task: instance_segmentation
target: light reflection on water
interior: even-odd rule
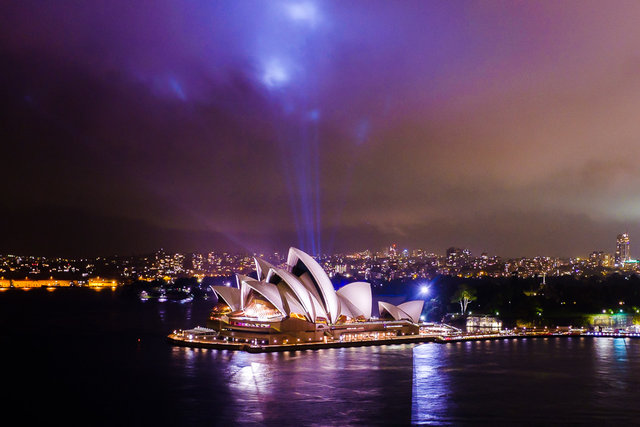
[[[584,423],[634,420],[639,414],[634,404],[636,390],[640,384],[640,341],[581,338],[557,338],[435,344],[386,346],[259,354],[210,350],[195,351],[186,349],[172,352],[174,365],[183,369],[176,372],[176,381],[187,383],[215,382],[217,397],[226,396],[224,407],[216,398],[209,402],[216,407],[216,419],[237,423],[271,424],[275,423],[335,425],[362,424],[410,424],[517,423],[521,422],[546,423],[558,421]],[[190,403],[185,401],[187,413]],[[638,368],[632,371],[630,364]]]
[[[640,343],[635,340],[620,338],[600,338],[594,344],[594,357],[595,361],[594,378],[595,382],[594,393],[594,398],[610,406],[624,410],[626,405],[626,398],[628,394],[635,393],[639,384],[637,372],[640,359]]]
[[[201,391],[203,382],[215,383],[215,399],[202,395],[194,402],[182,400],[183,410],[194,416],[192,409],[207,401],[213,406],[216,419],[237,424],[272,424],[276,423],[334,425],[367,424],[404,424],[529,423],[540,424],[557,422],[594,423],[635,420],[640,414],[635,405],[635,391],[640,385],[640,341],[582,338],[557,338],[435,344],[386,346],[259,354],[210,350],[173,349],[172,355],[177,383],[192,384]],[[189,421],[202,422],[197,416]],[[220,395],[226,397],[221,407]],[[185,396],[176,395],[178,402]]]
[[[317,423],[321,425],[343,425],[355,422],[373,424],[385,419],[403,424],[409,424],[411,381],[411,346],[394,346],[390,348],[376,347],[333,349],[287,353],[251,354],[237,351],[224,356],[222,351],[210,350],[211,368],[218,371],[217,375],[222,376],[228,398],[233,402],[224,418],[235,423],[278,423],[286,419],[288,424],[298,423],[302,424]],[[389,397],[387,391],[389,387],[397,393]]]
[[[444,420],[446,414],[447,396],[449,388],[448,383],[448,378],[442,364],[442,352],[446,349],[442,345],[430,343],[416,346],[413,350],[413,376],[412,399],[412,410],[411,417],[412,423],[427,423]]]
[[[412,422],[418,424],[509,423],[573,423],[588,424],[618,422],[637,422],[640,411],[635,404],[635,394],[640,386],[640,339],[545,338],[461,343],[444,345],[426,344],[414,348],[412,412]]]
[[[2,353],[3,366],[12,367],[3,374],[3,389],[12,391],[3,407],[20,414],[25,424],[34,425],[57,420],[86,421],[86,414],[99,414],[104,425],[218,425],[222,424],[287,425],[351,425],[462,424],[471,423],[496,424],[587,424],[636,423],[640,416],[636,398],[640,385],[640,340],[601,338],[553,338],[436,344],[382,346],[264,354],[173,347],[166,340],[166,334],[174,329],[193,326],[207,318],[209,302],[149,304],[115,297],[112,292],[68,291],[62,289],[55,292],[5,292],[0,299],[1,341],[13,351]],[[47,397],[38,402],[42,410],[32,412],[32,393]]]

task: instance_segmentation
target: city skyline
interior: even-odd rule
[[[0,2],[0,341],[3,345],[4,416],[26,425],[70,424],[141,425],[521,425],[638,423],[635,392],[640,381],[640,169],[640,2],[633,1],[323,0],[21,0]]]
[[[146,6],[129,2],[83,3],[61,1],[48,4],[26,1],[4,5],[0,28],[0,86],[5,95],[0,105],[5,124],[0,131],[4,175],[0,205],[0,252],[73,256],[151,252],[160,246],[176,252],[196,252],[210,249],[255,252],[294,245],[313,254],[353,251],[384,246],[390,242],[435,251],[454,245],[506,256],[573,256],[610,248],[611,236],[624,231],[640,236],[638,145],[640,129],[635,113],[640,105],[637,49],[639,4],[620,1],[603,9],[599,2],[477,4],[473,2],[408,2],[402,9],[384,2],[330,2],[300,1],[157,4],[151,14]]]
[[[325,254],[315,257],[331,277],[339,281],[348,277],[374,283],[391,282],[395,280],[407,281],[433,280],[440,276],[448,276],[470,278],[509,277],[532,278],[545,276],[604,277],[622,274],[626,276],[640,274],[640,261],[631,258],[630,245],[631,239],[627,233],[617,235],[615,254],[595,250],[579,257],[553,257],[545,256],[506,258],[487,253],[473,254],[468,248],[448,247],[444,254],[431,253],[422,249],[402,249],[393,244],[378,251],[365,250],[361,252]],[[105,279],[128,283],[157,280],[166,281],[188,278],[201,281],[206,277],[228,279],[237,273],[248,274],[253,271],[255,259],[263,259],[280,268],[287,268],[286,252],[246,253],[213,252],[203,253],[168,253],[162,250],[147,254],[74,259],[70,258],[15,255],[0,255],[0,288],[19,287],[94,285],[104,283]],[[300,251],[291,246],[290,250]]]
[[[473,254],[481,256],[487,254],[496,257],[508,259],[543,257],[551,257],[561,259],[567,259],[591,256],[595,254],[606,255],[616,265],[621,265],[631,260],[631,239],[629,233],[625,232],[617,235],[612,252],[604,248],[595,248],[583,253],[571,255],[552,255],[548,253],[540,253],[528,256],[514,256],[491,253],[485,250],[473,251],[469,247],[450,245],[434,250],[429,250],[424,247],[400,245],[393,243],[377,247],[369,247],[356,250],[338,251],[321,253],[314,255],[319,257],[345,255],[368,252],[372,254],[392,257],[396,256],[409,255],[413,256],[417,253],[449,256],[450,251],[462,251],[467,257]],[[167,250],[161,247],[142,252],[122,253],[102,253],[94,255],[70,256],[65,254],[25,253],[10,251],[0,254],[0,256],[37,257],[62,260],[67,259],[87,259],[134,256],[138,257],[161,253],[169,253],[189,255],[204,254],[227,254],[256,256],[261,253],[279,254],[278,249],[256,250],[252,251],[242,250],[233,247],[229,248],[179,251],[175,250]]]

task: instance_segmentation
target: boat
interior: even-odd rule
[[[161,287],[148,290],[144,290],[139,293],[139,297],[141,301],[154,300],[158,302],[165,302],[167,301],[185,303],[193,300],[193,294],[187,289],[178,288],[180,289],[165,289]]]

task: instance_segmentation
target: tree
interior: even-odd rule
[[[461,309],[461,313],[463,316],[466,312],[469,303],[476,300],[477,298],[475,289],[469,287],[468,285],[463,284],[458,287],[456,292],[453,296],[451,302],[459,302]]]

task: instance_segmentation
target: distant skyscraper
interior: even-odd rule
[[[630,260],[630,242],[629,235],[626,233],[617,235],[616,249],[615,256],[615,262],[616,266],[622,266],[626,262]]]
[[[389,257],[393,258],[397,257],[397,252],[396,245],[395,243],[390,246],[388,251],[389,255]]]

